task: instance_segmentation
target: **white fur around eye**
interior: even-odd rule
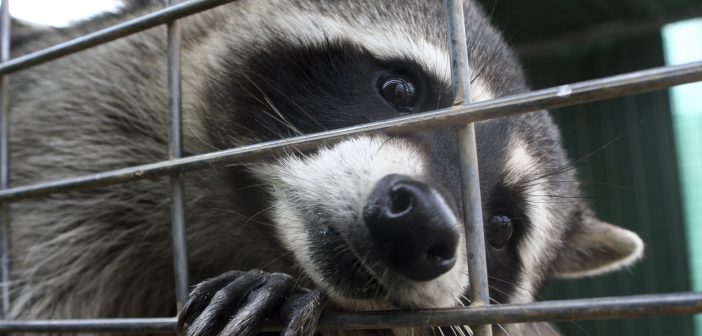
[[[516,139],[510,143],[508,158],[505,167],[505,178],[504,183],[508,186],[517,186],[526,185],[526,188],[519,188],[526,199],[525,203],[526,209],[525,213],[531,224],[530,229],[518,244],[518,248],[522,263],[522,270],[518,279],[517,289],[510,302],[529,302],[533,300],[534,285],[531,280],[533,276],[529,275],[527,270],[537,270],[541,265],[543,257],[549,247],[553,245],[552,237],[558,237],[560,231],[557,227],[558,223],[553,217],[553,204],[545,187],[544,181],[531,182],[524,184],[524,182],[538,175],[540,171],[538,161],[529,151],[529,146],[525,142]]]

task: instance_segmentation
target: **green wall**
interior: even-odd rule
[[[601,218],[633,230],[639,234],[647,245],[644,260],[630,269],[601,277],[572,281],[560,281],[549,284],[543,294],[543,299],[555,299],[627,295],[683,291],[690,290],[685,231],[669,97],[666,90],[652,93],[627,97],[552,111],[553,116],[561,127],[567,149],[572,158],[582,157],[610,142],[578,168],[590,201]],[[524,60],[527,73],[535,89],[664,65],[661,37],[657,34],[649,37],[618,41],[605,42],[600,45],[576,48],[566,48]],[[623,320],[564,323],[557,325],[567,335],[695,335],[691,316]]]

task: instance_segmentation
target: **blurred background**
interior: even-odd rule
[[[562,129],[566,146],[572,158],[588,157],[578,165],[589,199],[602,219],[635,230],[647,244],[645,260],[630,269],[602,277],[572,281],[561,281],[549,283],[541,299],[579,298],[702,290],[702,82],[661,91],[551,111]],[[702,0],[546,0],[534,1],[512,0],[480,0],[493,20],[522,59],[533,89],[543,88],[654,67],[702,60]],[[593,321],[557,324],[565,335],[702,335],[702,315],[627,320]],[[11,4],[11,15],[27,21],[58,26],[104,11],[113,11],[119,9],[119,0],[14,0]]]

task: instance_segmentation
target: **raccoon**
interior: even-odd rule
[[[256,334],[272,315],[281,319],[284,335],[310,335],[322,310],[354,311],[462,306],[470,303],[459,172],[459,152],[452,127],[401,136],[380,132],[352,137],[308,151],[294,151],[269,159],[185,173],[187,235],[191,284],[195,287],[179,318],[179,328],[188,336]],[[285,0],[241,0],[181,19],[184,152],[192,155],[392,118],[451,106],[461,99],[452,93],[445,9],[440,0],[375,0],[341,1]],[[12,319],[32,319],[171,316],[176,315],[169,220],[169,183],[165,178],[17,201],[11,205]],[[142,164],[168,159],[165,27],[157,27],[12,75],[12,185],[22,185]],[[493,303],[530,303],[547,279],[590,276],[626,267],[642,256],[643,244],[636,234],[597,219],[587,204],[572,196],[582,195],[573,167],[561,145],[560,134],[546,110],[515,117],[479,122],[476,126],[490,296]],[[482,101],[529,90],[517,59],[476,2],[465,1],[464,9],[472,78],[472,100]],[[38,29],[14,38],[14,57],[160,8],[157,2],[134,2],[117,15],[107,14],[64,29]],[[321,333],[325,335],[432,334],[432,329]],[[535,332],[529,325],[493,325],[494,332],[515,335]],[[464,325],[450,329],[463,334]]]

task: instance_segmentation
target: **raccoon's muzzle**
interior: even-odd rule
[[[421,182],[403,175],[391,174],[378,181],[370,195],[364,210],[364,221],[373,240],[373,247],[378,254],[386,258],[385,263],[400,274],[414,281],[429,281],[449,271],[456,263],[456,253],[459,242],[459,223],[456,216],[444,199],[436,190]]]

